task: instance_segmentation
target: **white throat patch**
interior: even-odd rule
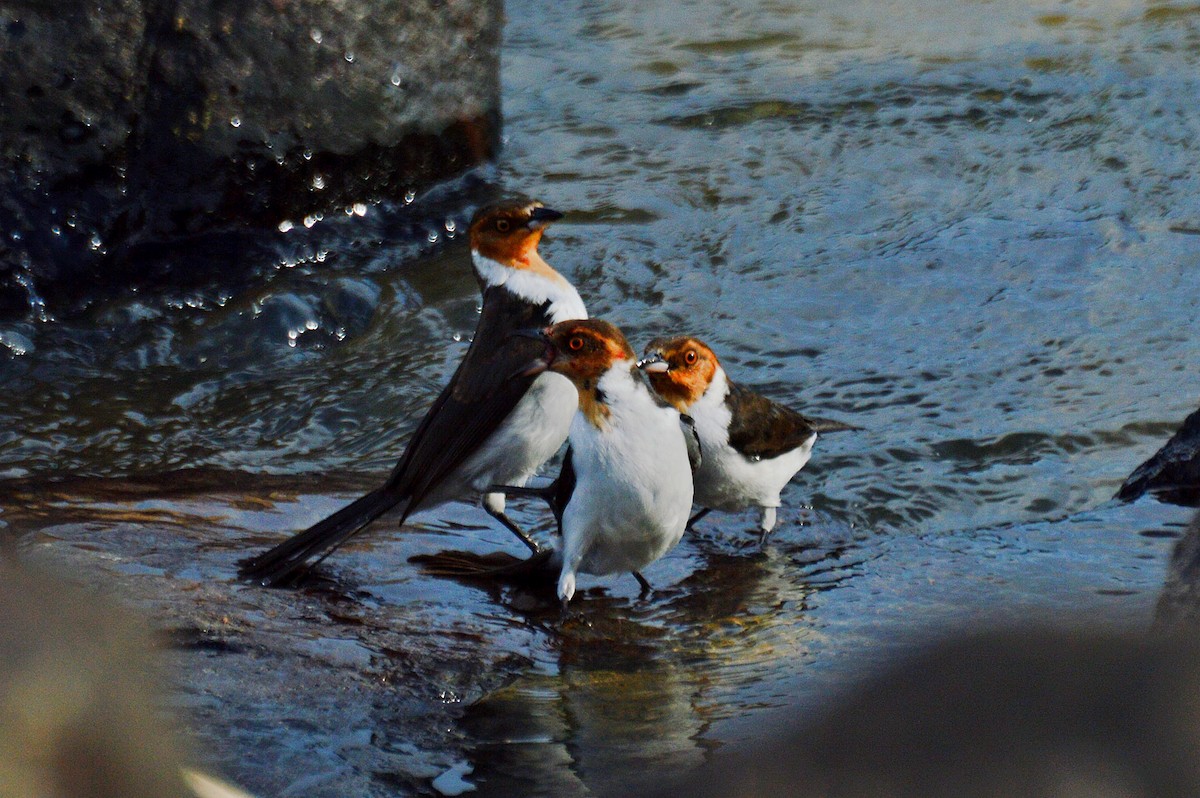
[[[472,250],[473,265],[486,286],[493,287],[504,286],[514,294],[533,304],[550,303],[550,315],[552,323],[576,319],[588,319],[586,308],[576,289],[564,278],[556,280],[535,272],[506,266]]]

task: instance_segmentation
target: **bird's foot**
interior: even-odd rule
[[[760,546],[765,546],[772,531],[776,523],[776,507],[764,507],[762,510],[762,516],[760,522],[760,530],[759,542]]]
[[[530,550],[533,555],[538,555],[542,553],[543,549],[536,541],[525,532],[513,521],[504,512],[502,506],[498,509],[489,502],[484,500],[483,507],[487,512],[521,540]]]

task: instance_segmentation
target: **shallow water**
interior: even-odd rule
[[[646,603],[627,580],[589,582],[580,620],[560,629],[542,594],[508,587],[485,590],[421,576],[406,557],[442,548],[511,549],[511,540],[467,506],[426,518],[420,535],[374,534],[374,545],[330,563],[387,622],[418,606],[436,630],[470,627],[460,652],[520,658],[503,669],[505,687],[449,712],[461,725],[405,754],[410,780],[364,779],[374,789],[418,783],[497,794],[528,778],[560,792],[617,792],[628,763],[690,765],[715,746],[751,736],[768,709],[810,705],[911,637],[992,617],[1014,619],[1062,613],[1144,624],[1162,578],[1164,551],[1186,513],[1171,507],[1106,503],[1119,484],[1195,407],[1200,239],[1200,12],[1194,7],[1108,3],[642,2],[560,3],[508,2],[503,78],[507,144],[498,164],[412,202],[295,227],[262,265],[262,283],[238,293],[215,288],[96,304],[83,317],[0,327],[0,475],[39,482],[60,473],[120,479],[178,469],[210,468],[257,497],[264,475],[296,475],[292,498],[273,500],[261,535],[237,530],[217,555],[200,546],[198,574],[227,582],[236,555],[311,521],[384,473],[467,345],[479,296],[467,262],[456,195],[479,196],[481,183],[537,195],[575,220],[552,228],[543,254],[577,284],[593,313],[616,321],[636,344],[662,333],[693,332],[711,343],[733,376],[801,409],[863,425],[865,432],[825,437],[791,489],[774,544],[759,552],[744,517],[711,517],[698,535],[646,574],[660,590]],[[362,737],[338,745],[379,753],[402,749],[404,735],[367,712]],[[131,541],[115,548],[142,562],[188,555]],[[295,744],[318,749],[338,733],[315,719]],[[256,782],[274,793],[302,776],[279,766]],[[16,519],[10,498],[5,517],[17,531],[44,527],[53,515]],[[264,724],[280,710],[266,698],[243,711]],[[201,736],[218,740],[226,718],[215,708]],[[329,647],[338,635],[315,620],[308,632]],[[379,644],[362,635],[363,657],[380,658]]]

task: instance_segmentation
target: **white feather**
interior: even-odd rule
[[[556,453],[566,439],[578,404],[578,394],[570,380],[556,373],[547,372],[538,376],[518,403],[485,444],[465,461],[457,473],[470,490],[481,491],[494,484],[523,486],[542,464]],[[499,497],[497,510],[503,510],[503,496]]]
[[[577,572],[604,574],[641,569],[670,550],[682,537],[692,502],[692,481],[686,446],[677,411],[659,404],[642,381],[632,374],[628,363],[619,362],[601,376],[598,386],[610,413],[599,429],[578,412],[571,423],[570,439],[577,483],[563,516],[563,565],[559,585],[560,598],[569,598]]]
[[[473,250],[472,257],[475,268],[485,284],[489,286],[504,286],[518,296],[534,304],[551,303],[550,314],[552,323],[576,319],[588,319],[586,308],[576,289],[561,276],[552,277],[526,269],[518,269],[506,266]]]
[[[725,371],[719,365],[707,390],[687,411],[695,421],[703,455],[702,463],[695,476],[695,502],[701,506],[716,510],[733,511],[752,506],[771,508],[780,506],[782,490],[792,478],[809,460],[816,437],[815,433],[800,446],[773,458],[749,459],[729,446],[729,428],[733,416],[725,400],[730,390]]]

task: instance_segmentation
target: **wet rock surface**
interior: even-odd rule
[[[1116,498],[1125,501],[1131,501],[1149,493],[1162,500],[1187,506],[1200,506],[1200,409],[1186,418],[1182,425],[1161,449],[1131,473],[1118,491]]]
[[[297,499],[293,482],[254,480],[254,485],[225,490],[218,483],[233,476],[182,474],[173,479],[144,482],[75,481],[69,484],[9,486],[2,505],[9,535],[18,536],[21,559],[62,572],[92,588],[102,588],[138,614],[148,617],[173,674],[174,706],[209,766],[221,769],[261,795],[298,794],[324,796],[418,794],[453,764],[461,742],[454,723],[464,706],[514,678],[529,659],[494,643],[473,619],[443,615],[421,601],[391,604],[348,582],[317,579],[298,590],[266,590],[236,582],[236,562],[271,539],[270,531],[292,520],[278,515],[277,504]]]
[[[498,144],[500,2],[490,1],[350,4],[317,2],[251,3],[132,0],[56,5],[8,0],[0,3],[0,155],[0,286],[0,312],[23,306],[35,295],[60,313],[99,287],[193,282],[207,275],[241,276],[261,248],[262,230],[379,199],[397,199],[491,158]]]

